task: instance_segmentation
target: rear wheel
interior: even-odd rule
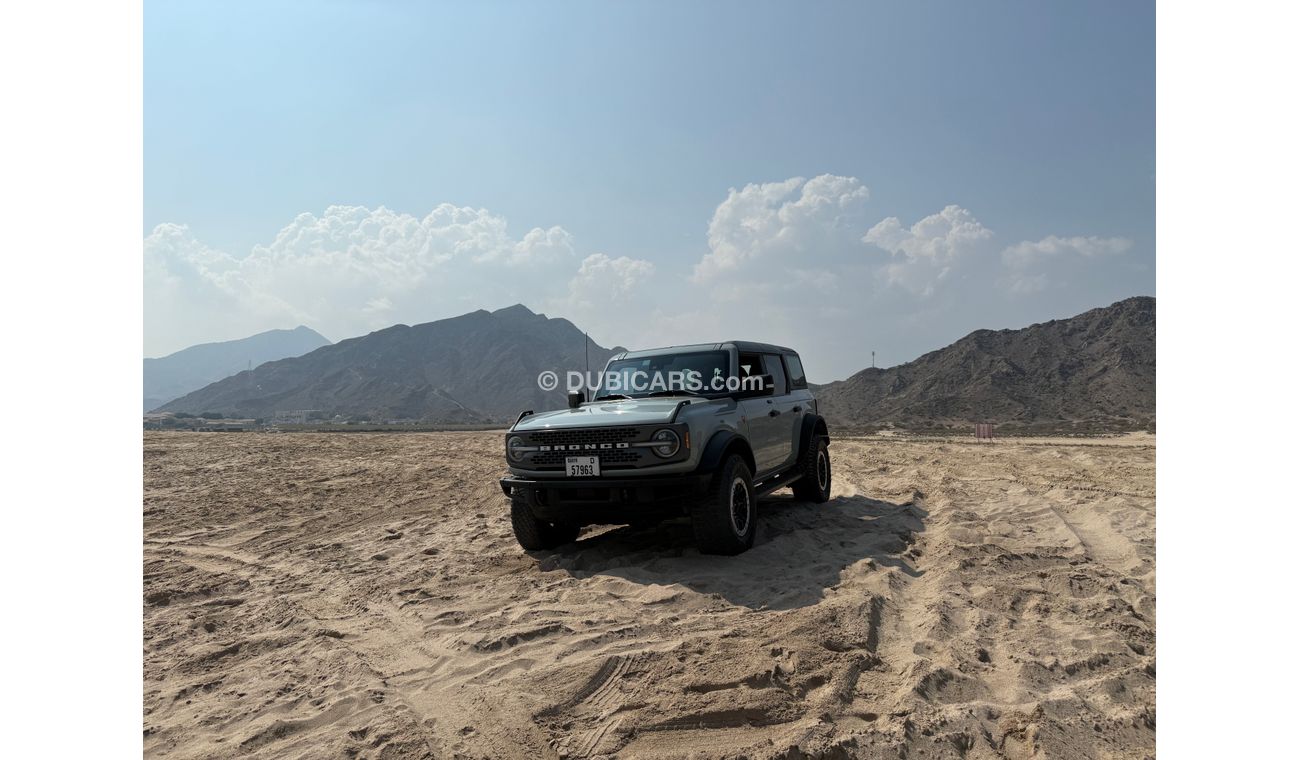
[[[827,439],[818,436],[804,453],[800,466],[803,475],[791,488],[796,499],[815,503],[823,503],[829,500],[831,488],[831,470]]]
[[[526,496],[521,489],[515,489],[511,497],[511,519],[515,537],[522,548],[529,551],[551,549],[576,540],[580,530],[579,526],[560,523],[551,523],[538,519],[528,504]]]
[[[713,477],[708,495],[697,503],[692,510],[692,523],[697,544],[702,554],[738,555],[752,546],[756,530],[757,508],[751,473],[740,455],[731,455]]]

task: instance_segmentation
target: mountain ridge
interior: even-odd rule
[[[583,366],[585,340],[592,366],[602,367],[609,356],[622,348],[606,349],[589,340],[571,321],[535,313],[520,304],[490,312],[482,309],[446,319],[414,325],[399,324],[339,342],[304,356],[272,362],[207,386],[161,407],[163,411],[196,413],[200,408],[240,417],[271,418],[279,411],[311,410],[358,419],[405,419],[442,423],[510,422],[523,409],[559,408],[564,402],[564,390],[541,391],[536,377],[545,369],[560,373]]]
[[[991,422],[1013,428],[1071,428],[1088,431],[1150,429],[1155,425],[1155,298],[1136,296],[1070,317],[1037,323],[1018,329],[976,330],[947,346],[927,353],[910,362],[888,368],[866,368],[843,380],[818,386],[819,409],[834,424],[851,427],[939,428],[968,426],[975,421]]]
[[[268,330],[240,339],[197,344],[161,357],[143,359],[143,386],[144,410],[148,411],[245,369],[250,363],[256,366],[269,361],[304,354],[331,342],[304,324],[294,328]]]
[[[833,426],[845,430],[879,428],[968,430],[973,422],[993,422],[1005,430],[1076,430],[1082,432],[1153,429],[1155,418],[1155,298],[1140,295],[1076,315],[1013,329],[978,329],[951,344],[891,368],[866,368],[843,380],[815,386],[821,412]],[[606,349],[589,340],[570,320],[535,313],[521,304],[492,311],[481,309],[451,318],[414,325],[399,324],[323,347],[301,356],[272,361],[218,381],[163,406],[162,411],[198,413],[209,410],[237,417],[272,418],[277,411],[318,410],[322,415],[374,420],[402,419],[433,423],[507,423],[525,409],[560,408],[565,403],[562,389],[544,393],[536,386],[539,372],[583,368],[585,340],[592,368],[600,369],[619,348]]]

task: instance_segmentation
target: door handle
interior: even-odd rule
[[[775,417],[781,414],[780,410],[772,409],[768,414],[769,417]]]
[[[796,406],[794,407],[793,407],[792,411],[797,413],[802,411],[802,407],[800,406]]]

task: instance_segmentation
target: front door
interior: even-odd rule
[[[749,442],[753,451],[758,471],[755,476],[767,473],[780,465],[780,438],[783,431],[780,420],[771,414],[774,408],[769,397],[746,398],[739,404],[748,425]]]

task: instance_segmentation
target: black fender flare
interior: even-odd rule
[[[722,430],[714,433],[704,448],[697,471],[702,473],[715,471],[720,465],[724,456],[728,451],[737,450],[745,460],[750,469],[754,472],[755,464],[752,450],[746,439],[733,431],[727,430]]]
[[[800,435],[799,457],[802,457],[814,443],[818,439],[825,439],[829,445],[830,439],[827,424],[822,416],[814,414],[806,414],[803,419]]]

